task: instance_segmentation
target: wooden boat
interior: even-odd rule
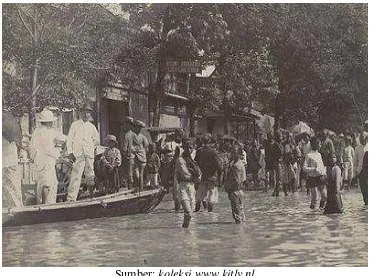
[[[95,218],[119,216],[150,212],[161,202],[165,194],[165,190],[162,187],[153,189],[141,191],[140,193],[136,193],[131,190],[127,190],[107,195],[94,198],[85,199],[73,202],[67,202],[10,208],[4,208],[2,212],[2,223],[3,227],[55,222],[66,221],[70,221]]]

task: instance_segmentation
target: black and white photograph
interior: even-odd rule
[[[367,1],[354,3],[160,3],[94,2],[90,3],[46,2],[33,3],[8,1],[2,5],[2,267],[120,267],[103,275],[128,276],[258,276],[258,267],[368,267],[368,6]],[[210,274],[197,272],[202,268],[215,268]],[[145,274],[138,269],[154,268]]]

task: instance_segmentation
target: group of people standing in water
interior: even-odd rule
[[[354,188],[353,182],[358,183],[363,197],[364,204],[367,205],[367,132],[363,131],[359,136],[355,149],[351,147],[352,141],[350,137],[346,137],[346,144],[337,152],[332,141],[328,136],[328,131],[324,130],[319,136],[312,136],[306,133],[299,135],[296,144],[291,134],[287,133],[283,140],[281,131],[277,130],[273,133],[269,133],[261,148],[259,155],[260,165],[257,178],[246,176],[249,171],[247,155],[244,144],[227,135],[217,140],[209,134],[199,136],[194,139],[183,139],[182,144],[178,144],[184,151],[174,160],[175,168],[176,187],[172,189],[177,192],[175,208],[178,211],[178,204],[182,205],[185,213],[183,227],[188,227],[192,214],[192,209],[196,212],[200,210],[202,204],[212,213],[218,196],[218,187],[223,186],[229,197],[233,217],[236,223],[240,223],[245,220],[244,207],[244,191],[248,184],[256,179],[264,182],[264,192],[271,188],[274,196],[278,196],[281,189],[287,196],[289,191],[293,193],[299,189],[306,188],[307,194],[311,196],[310,209],[318,209],[325,214],[343,212],[342,194],[344,189]],[[356,148],[360,147],[362,151]]]
[[[314,136],[304,133],[294,136],[290,133],[285,133],[284,138],[280,129],[267,134],[261,142],[243,143],[228,135],[216,138],[208,133],[191,138],[185,138],[183,131],[178,129],[159,143],[149,143],[141,131],[145,124],[127,117],[126,124],[130,128],[123,137],[123,141],[120,146],[117,138],[110,134],[105,140],[107,146],[101,153],[104,174],[102,178],[109,178],[119,174],[121,165],[126,164],[128,175],[127,187],[140,191],[147,186],[156,187],[160,184],[173,192],[174,207],[177,212],[182,208],[184,212],[183,227],[188,228],[194,212],[198,212],[202,207],[209,212],[213,212],[218,201],[219,187],[223,187],[230,200],[232,215],[236,223],[245,221],[244,206],[244,190],[250,188],[250,183],[254,183],[254,188],[263,183],[262,191],[273,190],[272,195],[278,197],[281,189],[285,195],[303,188],[311,195],[310,209],[318,208],[325,213],[343,213],[343,205],[341,195],[344,188],[352,188],[357,182],[362,194],[364,203],[368,204],[367,175],[367,132],[363,131],[354,141],[350,135],[340,135],[332,140],[329,136],[329,131],[324,130],[318,135]],[[67,192],[67,201],[77,200],[83,174],[88,185],[94,187],[96,183],[96,147],[100,144],[98,131],[90,121],[92,108],[86,104],[80,109],[81,118],[72,124],[67,137],[64,137],[68,155],[73,161],[70,183]],[[51,187],[49,201],[43,203],[55,203],[58,184],[55,173],[55,160],[61,155],[55,143],[61,137],[52,127],[55,118],[50,110],[43,110],[38,118],[39,125],[34,132],[30,144],[30,157],[35,165],[35,176],[37,184],[37,203],[42,203],[41,190],[44,185]],[[9,206],[22,206],[20,180],[13,168],[17,165],[17,147],[3,134],[3,201]]]

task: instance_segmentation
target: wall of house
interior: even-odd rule
[[[130,102],[131,107],[130,114],[134,119],[139,120],[145,122],[146,125],[149,125],[148,103],[148,95],[131,92],[130,94],[130,98],[131,104]]]
[[[187,133],[189,130],[189,110],[187,106],[187,102],[173,98],[168,97],[162,101],[162,106],[160,114],[160,120],[159,127],[182,127]]]

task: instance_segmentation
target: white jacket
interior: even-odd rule
[[[37,127],[32,135],[30,146],[30,156],[34,161],[36,168],[41,169],[48,164],[54,164],[57,158],[59,157],[60,153],[56,146],[56,140],[60,134],[54,129],[48,129],[47,127],[40,125],[42,126]]]
[[[93,158],[94,156],[94,148],[100,144],[99,134],[95,126],[90,122],[85,122],[81,119],[72,123],[68,134],[67,143],[67,148],[68,154],[73,153],[75,157],[80,157],[78,156],[84,155]]]
[[[354,157],[354,170],[355,168],[354,174],[357,175],[361,172],[362,168],[363,157],[365,153],[365,146],[359,143],[355,148]]]
[[[323,163],[321,155],[318,151],[310,151],[312,152],[308,153],[305,159],[303,166],[303,171],[308,174],[309,177],[315,177],[319,176],[326,175],[326,169]]]

